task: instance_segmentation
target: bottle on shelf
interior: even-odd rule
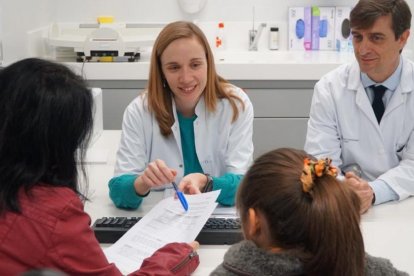
[[[216,49],[221,50],[223,50],[225,46],[224,29],[224,24],[223,22],[219,22],[218,24],[218,28],[215,40],[215,43]]]
[[[277,27],[270,27],[269,34],[269,49],[272,50],[278,50],[279,48],[279,28]]]

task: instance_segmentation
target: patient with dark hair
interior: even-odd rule
[[[360,218],[360,201],[357,195],[348,185],[344,185],[336,179],[336,168],[331,165],[331,159],[318,160],[301,150],[282,148],[263,155],[256,160],[245,176],[239,189],[236,202],[240,214],[245,240],[232,246],[225,255],[223,262],[211,275],[323,275],[352,276],[373,275],[409,275],[395,269],[388,260],[370,256],[365,253],[363,239],[359,226]]]
[[[82,79],[63,65],[39,59],[31,58],[16,62],[0,71],[0,258],[0,275],[18,275],[27,271],[46,268],[60,271],[69,275],[122,275],[115,265],[108,262],[90,227],[90,217],[83,211],[83,202],[86,198],[87,186],[81,188],[79,178],[86,179],[82,162],[93,124],[92,108],[93,104],[92,94]],[[191,244],[181,243],[171,243],[157,251],[143,262],[140,270],[135,271],[131,275],[187,275],[195,270],[199,263],[198,256],[194,251],[199,245],[195,242]]]

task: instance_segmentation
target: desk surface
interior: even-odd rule
[[[371,208],[367,213],[362,216],[361,226],[365,242],[366,251],[373,256],[378,256],[390,259],[395,266],[399,269],[407,272],[411,275],[414,275],[414,262],[412,261],[414,254],[414,197],[401,202],[392,202]],[[107,153],[107,162],[103,163],[95,163],[88,164],[87,169],[89,177],[89,197],[90,201],[85,204],[85,210],[91,217],[92,221],[105,216],[142,216],[150,210],[158,200],[162,198],[162,192],[151,192],[148,198],[145,199],[139,209],[130,211],[126,210],[117,209],[109,199],[107,183],[112,176],[113,172],[118,144],[120,137],[120,131],[104,131],[98,140],[93,144],[91,148],[96,151],[101,151]],[[223,245],[202,245],[198,252],[200,256],[200,265],[193,275],[208,275],[217,265],[221,263],[223,256],[229,246]]]

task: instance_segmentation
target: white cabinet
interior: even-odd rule
[[[244,89],[250,98],[254,108],[254,128],[253,139],[255,150],[254,156],[256,157],[270,150],[281,147],[293,147],[302,149],[304,144],[308,118],[313,90],[313,87],[316,81],[294,81],[272,80],[230,80],[230,82]],[[95,87],[101,87],[103,90],[103,115],[104,129],[121,129],[123,113],[127,105],[141,92],[146,88],[146,81],[142,80],[135,81],[129,80],[122,81],[118,80],[107,81],[103,80],[89,82],[90,86]]]
[[[103,92],[103,128],[106,130],[118,130],[122,128],[122,120],[125,109],[132,100],[140,93],[145,90],[146,84],[147,82],[143,80],[139,80],[135,81],[129,80],[122,81],[118,80],[97,80],[95,81],[88,81],[89,87],[98,87],[102,88]]]
[[[254,131],[253,136],[254,148],[254,158],[270,150],[282,147],[292,147],[302,149],[304,145],[310,107],[315,81],[256,81],[234,81],[233,83],[244,89],[251,100],[254,107]]]
[[[253,135],[254,147],[254,156],[255,158],[273,149],[284,147],[291,147],[301,149],[303,149],[306,134],[306,130],[308,118],[254,118],[254,131]]]

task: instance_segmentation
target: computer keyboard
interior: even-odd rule
[[[238,218],[209,218],[196,239],[200,244],[209,245],[233,244],[238,242],[243,239],[240,221]],[[97,239],[100,243],[114,243],[127,231],[141,219],[141,217],[102,217],[104,218],[97,219],[92,226],[94,232]]]

